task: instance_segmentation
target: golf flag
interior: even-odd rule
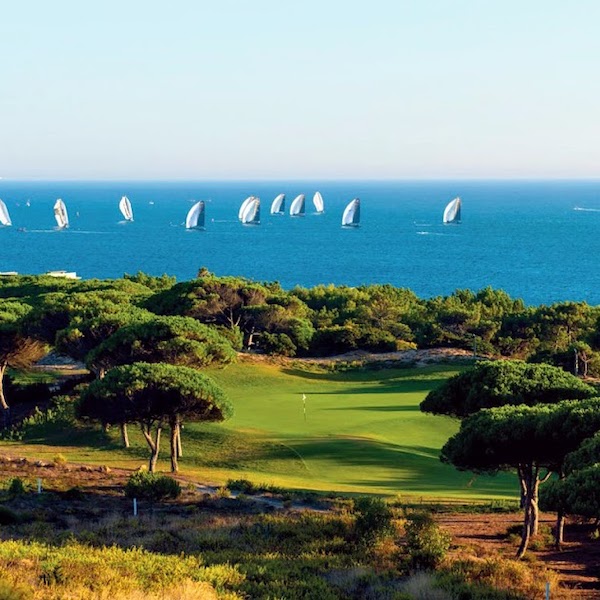
[[[306,396],[303,392],[302,396],[303,404],[304,419],[306,422]]]

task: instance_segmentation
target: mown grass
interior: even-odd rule
[[[442,365],[413,369],[355,370],[339,373],[318,369],[287,368],[270,364],[239,364],[209,372],[228,393],[235,405],[235,416],[228,422],[214,425],[186,424],[183,431],[184,453],[181,468],[184,475],[219,484],[238,478],[285,487],[349,493],[366,493],[464,499],[503,498],[515,497],[517,490],[512,476],[474,477],[439,462],[439,449],[458,428],[456,420],[421,413],[418,405],[429,391],[457,372],[457,366]],[[146,461],[147,449],[140,435],[131,427],[132,449],[126,450],[120,447],[117,430],[107,436],[98,429],[77,429],[41,428],[25,443],[7,443],[12,452],[51,460],[59,451],[70,461],[136,468]],[[167,469],[167,451],[165,447],[159,467]],[[306,397],[306,416],[302,397],[303,393]]]

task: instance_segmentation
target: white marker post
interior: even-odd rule
[[[545,597],[546,600],[550,600],[550,582],[546,582]]]
[[[42,480],[43,479],[39,478],[37,480],[37,493],[40,494],[41,494],[42,490]]]
[[[138,515],[137,498],[133,498],[133,515],[136,516]]]
[[[303,393],[302,395],[303,405],[304,420],[306,423],[307,418],[306,409],[306,395]]]

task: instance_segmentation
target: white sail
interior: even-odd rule
[[[273,201],[271,205],[270,214],[274,215],[275,214],[284,214],[285,208],[285,194],[281,193]]]
[[[1,199],[0,202],[0,223],[5,226],[11,226],[12,224],[6,205]]]
[[[205,205],[204,201],[200,201],[194,204],[187,214],[185,225],[187,229],[198,228],[204,227],[205,221]]]
[[[321,194],[318,191],[314,194],[313,199],[313,203],[318,214],[319,213],[323,213],[324,211],[324,202]]]
[[[244,212],[241,219],[243,224],[255,224],[255,225],[260,223],[260,199],[256,197],[252,197],[252,202],[248,203]]]
[[[357,198],[355,198],[347,205],[343,213],[342,220],[342,226],[347,227],[358,227],[360,223],[360,200]]]
[[[133,214],[131,204],[127,196],[123,196],[119,203],[119,208],[125,220],[129,221],[133,221]]]
[[[244,212],[245,212],[247,208],[250,204],[255,198],[254,196],[249,196],[249,197],[245,199],[243,203],[241,205],[239,210],[238,215],[239,220],[242,220]]]
[[[459,197],[455,197],[446,207],[443,214],[443,223],[452,223],[456,224],[461,222],[461,201]]]
[[[68,228],[69,224],[68,213],[65,204],[61,199],[57,199],[57,200],[54,206],[54,214],[57,224],[59,228]]]
[[[301,194],[295,197],[290,206],[290,216],[304,216],[305,212],[305,194]]]

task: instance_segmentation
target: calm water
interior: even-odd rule
[[[0,270],[34,274],[57,269],[73,270],[83,277],[117,277],[140,270],[153,274],[169,273],[182,280],[194,277],[201,265],[220,275],[242,275],[259,280],[277,280],[286,288],[327,283],[354,285],[385,282],[410,288],[423,297],[450,293],[457,288],[479,289],[489,285],[536,304],[568,299],[600,303],[600,182],[269,182],[103,183],[59,182],[13,182],[1,180],[0,197],[7,203],[14,227],[0,229]],[[286,192],[286,207],[297,193],[307,193],[307,214],[303,219],[268,215],[271,200],[280,192]],[[242,226],[237,219],[238,206],[250,193],[262,198],[262,221],[260,226]],[[207,218],[206,231],[186,231],[182,225],[192,200],[206,200]],[[361,198],[362,225],[357,229],[344,229],[339,225],[345,203],[357,196]],[[443,226],[441,217],[445,204],[458,194],[463,199],[463,223],[458,226]],[[52,208],[57,196],[66,202],[71,222],[70,230],[56,231]],[[123,193],[132,201],[135,222],[123,224],[117,205]],[[325,200],[325,215],[312,214],[312,194],[319,189]]]

